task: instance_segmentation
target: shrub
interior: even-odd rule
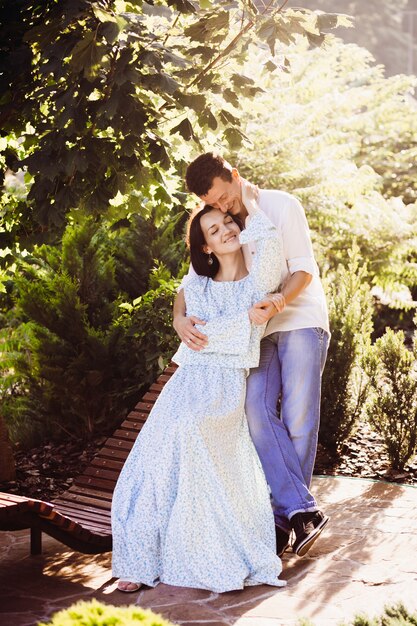
[[[13,327],[0,332],[0,405],[10,430],[11,437],[25,445],[35,445],[46,436],[57,437],[64,433],[77,436],[89,435],[100,428],[111,429],[135,403],[146,386],[151,383],[165,361],[159,359],[161,354],[174,349],[174,334],[169,323],[175,285],[168,270],[161,263],[149,278],[135,271],[141,259],[137,236],[133,242],[117,232],[118,258],[113,254],[114,242],[106,227],[88,221],[67,229],[62,242],[62,251],[51,246],[41,246],[34,255],[21,259],[14,277],[15,318]],[[135,273],[138,278],[134,303],[131,315],[120,309],[122,301],[131,298]],[[123,282],[130,293],[121,291],[116,278],[117,269],[122,266],[125,271]],[[143,261],[150,264],[148,251],[144,251]],[[125,262],[121,263],[122,252]]]
[[[134,606],[124,607],[118,607],[111,605],[106,605],[95,600],[88,602],[80,602],[66,609],[55,614],[48,623],[38,623],[38,626],[128,626],[174,626],[171,621],[166,620],[159,615],[150,610],[145,610],[139,607]]]
[[[367,384],[359,362],[370,346],[370,337],[372,330],[372,299],[369,288],[365,281],[366,277],[366,268],[359,263],[358,248],[354,247],[350,253],[350,261],[347,267],[339,266],[335,274],[325,280],[329,306],[330,326],[332,336],[329,347],[327,362],[323,377],[322,389],[321,418],[319,440],[333,456],[337,456],[340,446],[353,430],[361,414],[367,394]]]
[[[373,393],[367,408],[368,419],[373,428],[383,436],[388,455],[393,468],[401,470],[416,451],[417,435],[417,337],[415,336],[412,350],[408,350],[404,344],[404,331],[395,332],[388,328],[383,336],[376,341],[365,361],[365,366]]]

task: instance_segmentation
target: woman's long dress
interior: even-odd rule
[[[281,560],[276,556],[274,521],[267,484],[249,432],[244,411],[245,381],[248,369],[257,365],[259,358],[259,344],[264,328],[250,324],[247,310],[268,291],[276,289],[279,282],[280,250],[275,228],[263,213],[257,212],[240,236],[241,243],[256,239],[258,248],[250,274],[240,281],[219,282],[197,275],[184,288],[187,313],[208,321],[201,330],[208,335],[208,347],[196,353],[182,344],[173,359],[181,365],[163,389],[124,466],[115,489],[112,508],[113,544],[113,574],[117,577],[154,586],[160,582],[172,585],[208,589],[218,593],[263,583],[278,586],[286,584],[277,578],[281,571]]]

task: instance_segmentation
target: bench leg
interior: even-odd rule
[[[40,555],[42,552],[42,533],[41,529],[37,526],[32,526],[31,529],[30,547],[31,551],[31,555]]]

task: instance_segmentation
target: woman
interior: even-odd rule
[[[199,352],[192,351],[183,343],[173,358],[180,366],[162,391],[124,466],[115,490],[112,511],[113,537],[113,575],[120,578],[118,588],[122,591],[136,591],[142,583],[153,587],[160,582],[173,585],[208,589],[219,593],[258,584],[282,586],[286,583],[278,579],[282,564],[276,554],[274,522],[267,484],[249,432],[244,412],[245,382],[248,369],[257,365],[259,358],[259,344],[264,328],[251,323],[248,313],[253,304],[278,287],[281,251],[274,227],[245,189],[243,200],[249,214],[249,226],[241,233],[239,223],[230,215],[208,205],[193,215],[189,224],[189,244],[192,263],[198,275],[187,284],[184,292],[188,314],[207,320],[200,330],[208,336],[208,346]],[[251,271],[247,272],[241,248],[242,244],[252,240],[257,241],[257,250]]]

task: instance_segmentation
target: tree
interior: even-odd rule
[[[354,43],[369,50],[373,55],[378,63],[383,63],[388,76],[407,72],[408,66],[408,58],[411,51],[417,62],[416,46],[413,42],[406,24],[407,16],[403,12],[407,10],[416,9],[415,0],[398,0],[394,3],[389,0],[366,0],[366,2],[359,0],[313,0],[304,4],[320,10],[347,13],[354,17],[354,28],[347,31],[341,31],[340,35],[345,43]],[[290,6],[296,6],[297,2],[289,2]]]
[[[396,306],[410,306],[410,292],[417,284],[416,246],[417,198],[415,155],[417,140],[417,124],[415,110],[406,97],[414,90],[415,79],[410,77],[384,78],[381,67],[375,66],[368,52],[356,46],[336,42],[326,48],[306,51],[305,46],[294,47],[286,53],[291,63],[291,72],[286,79],[273,73],[260,83],[264,91],[243,118],[243,131],[252,138],[253,146],[240,149],[238,161],[240,171],[262,187],[280,188],[298,195],[306,209],[317,256],[323,273],[334,272],[340,263],[346,266],[349,262],[348,251],[357,243],[362,261],[368,265],[369,281],[386,293],[386,299]],[[250,74],[253,69],[249,63],[245,71]]]
[[[0,242],[3,248],[26,247],[42,241],[58,242],[68,220],[76,219],[79,211],[95,216],[112,216],[112,200],[118,199],[116,215],[121,219],[134,211],[144,213],[150,205],[163,213],[181,201],[174,193],[180,180],[172,176],[181,172],[190,153],[189,142],[199,146],[203,136],[238,147],[244,138],[239,126],[238,110],[242,97],[254,98],[260,91],[253,80],[240,73],[233,60],[239,63],[244,58],[252,41],[269,47],[272,55],[277,41],[288,43],[300,36],[317,45],[326,39],[321,30],[322,18],[310,11],[288,10],[271,4],[259,11],[251,2],[206,2],[202,6],[189,0],[163,0],[158,3],[116,0],[51,0],[44,2],[33,0],[5,0],[0,10],[2,49],[0,83],[0,124],[3,130],[4,164],[14,172],[27,167],[29,192],[27,197],[13,204],[6,196],[5,219]]]

